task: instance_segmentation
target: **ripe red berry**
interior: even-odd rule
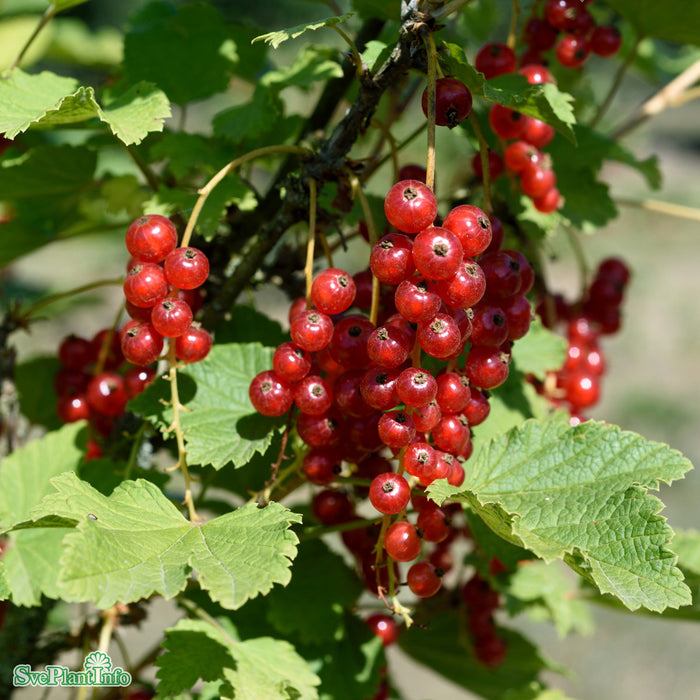
[[[331,339],[334,330],[332,321],[327,315],[314,309],[310,309],[297,315],[291,324],[290,329],[290,334],[296,345],[306,351],[313,352],[320,350],[328,345]]]
[[[272,417],[284,414],[291,407],[293,400],[293,389],[288,383],[281,379],[272,371],[267,370],[260,373],[252,380],[249,389],[249,398],[256,411],[262,415]]]
[[[414,525],[406,521],[398,521],[391,525],[387,530],[385,534],[384,547],[389,557],[398,562],[411,562],[419,556],[422,546],[422,541]]]
[[[553,127],[545,122],[530,116],[521,136],[522,140],[538,148],[543,148],[551,142],[555,135],[555,131]]]
[[[407,582],[410,589],[414,594],[420,597],[430,597],[436,594],[440,588],[442,581],[441,579],[442,571],[436,568],[431,564],[427,562],[419,562],[412,565],[407,572]]]
[[[129,367],[123,375],[124,383],[124,388],[128,399],[131,399],[145,390],[153,381],[155,377],[156,371],[154,367]]]
[[[526,77],[530,84],[555,83],[554,77],[546,67],[540,63],[527,63],[522,66],[518,72]],[[551,44],[548,48],[552,48],[556,42],[556,31],[553,35],[553,40]]]
[[[304,456],[302,470],[307,479],[312,483],[319,485],[327,485],[335,481],[338,476],[342,471],[342,466],[339,452],[335,449],[313,449]]]
[[[281,378],[291,383],[298,382],[306,376],[311,368],[311,357],[309,353],[296,345],[292,342],[285,342],[275,349],[272,362],[274,372]]]
[[[454,319],[448,315],[439,313],[432,320],[419,324],[417,335],[418,340],[424,351],[433,357],[440,359],[446,359],[454,355],[459,349],[462,343],[462,336],[458,326]]]
[[[388,646],[396,642],[399,636],[399,628],[393,617],[381,613],[377,613],[368,617],[365,621],[375,635],[381,638],[383,646]]]
[[[441,410],[446,413],[457,413],[463,410],[469,401],[471,394],[468,380],[465,376],[457,374],[456,372],[445,372],[437,377],[437,390],[436,399]]]
[[[124,293],[128,301],[136,307],[152,307],[167,296],[170,286],[163,269],[155,263],[141,263],[129,268],[124,285]]]
[[[520,174],[520,183],[522,191],[531,198],[538,198],[544,196],[547,192],[555,187],[556,179],[554,172],[551,168],[529,164]]]
[[[462,309],[471,307],[478,303],[484,295],[486,290],[486,279],[482,268],[470,258],[465,258],[455,274],[451,278],[436,282],[434,288],[441,299],[448,305]]]
[[[139,260],[145,262],[158,263],[165,259],[168,254],[176,248],[178,240],[177,230],[172,222],[168,218],[158,215],[146,215],[135,220],[129,227],[126,233],[126,246],[130,254]]]
[[[63,339],[60,344],[58,350],[58,359],[63,367],[70,370],[82,370],[88,365],[96,359],[93,350],[92,343],[87,339],[71,334]]]
[[[579,14],[585,11],[585,7],[580,0],[547,0],[545,7],[545,17],[549,24],[562,31],[568,31],[575,27]]]
[[[318,376],[310,375],[300,381],[294,388],[294,402],[301,412],[312,415],[320,415],[326,412],[331,407],[333,400],[333,395],[329,386],[324,379]]]
[[[440,419],[441,415],[441,411],[436,401],[431,401],[431,403],[426,406],[418,408],[413,412],[412,417],[415,425],[418,432],[430,432]]]
[[[165,299],[154,306],[151,315],[151,322],[156,331],[165,337],[172,338],[178,337],[188,330],[193,320],[193,314],[188,304],[184,301],[178,298],[170,298]]]
[[[481,257],[479,264],[483,271],[486,282],[486,295],[492,299],[503,299],[519,292],[522,282],[519,270],[519,262],[503,251],[488,253]]]
[[[330,525],[348,521],[353,517],[353,506],[347,494],[342,491],[338,491],[327,489],[317,493],[312,502],[312,511],[315,517],[323,524]]]
[[[424,508],[420,509],[416,524],[417,528],[422,531],[424,540],[430,542],[438,543],[444,541],[450,535],[450,526],[445,513],[442,509],[435,504],[431,502]]]
[[[513,341],[521,338],[525,336],[529,330],[532,318],[532,309],[529,300],[522,294],[516,294],[506,299],[501,303],[501,307],[505,315],[507,321],[508,335],[507,339]]]
[[[381,326],[370,333],[367,342],[367,351],[369,358],[373,363],[382,367],[392,368],[401,365],[407,358],[412,347],[410,339],[400,328],[393,326]]]
[[[575,69],[580,67],[588,60],[590,53],[590,44],[586,38],[573,34],[566,34],[560,40],[556,48],[556,57],[560,64],[567,68]]]
[[[378,410],[384,411],[394,407],[398,403],[397,386],[397,380],[400,373],[397,369],[390,369],[378,367],[372,367],[367,370],[362,379],[360,387],[361,393],[364,400],[367,404]]]
[[[311,301],[316,308],[329,315],[339,314],[347,310],[352,304],[355,298],[356,290],[353,278],[344,271],[337,268],[327,268],[318,274],[313,281],[311,289]]]
[[[416,429],[410,416],[403,411],[386,412],[380,419],[378,425],[378,430],[379,436],[383,443],[389,447],[399,449],[408,445],[412,441],[416,434]]]
[[[486,250],[492,240],[492,229],[490,220],[483,210],[476,206],[467,204],[454,207],[448,214],[443,223],[442,227],[450,231],[457,236],[462,246],[464,257],[471,257],[481,254]]]
[[[470,344],[477,346],[485,346],[498,347],[508,339],[509,329],[507,318],[504,311],[501,307],[489,302],[481,302],[473,309],[472,330],[470,338]]]
[[[488,416],[490,412],[490,405],[486,394],[472,387],[470,399],[463,411],[464,414],[470,426],[474,427],[482,423]]]
[[[325,413],[317,416],[303,413],[298,416],[296,425],[299,436],[308,445],[315,448],[331,448],[340,444],[344,435],[344,424],[341,415],[334,407]]]
[[[419,233],[414,239],[412,251],[413,259],[417,269],[425,277],[432,280],[440,280],[452,277],[457,270],[463,258],[462,246],[457,236],[446,228],[438,227],[430,227]]]
[[[410,498],[410,488],[405,478],[392,472],[387,472],[374,478],[370,486],[369,497],[370,501],[375,509],[384,514],[394,514],[398,513],[406,507]]]
[[[211,335],[197,324],[193,324],[188,330],[174,340],[176,358],[181,361],[189,363],[201,362],[210,352],[213,343]]]
[[[344,318],[336,324],[330,343],[329,348],[332,358],[342,366],[348,369],[366,367],[369,363],[367,348],[367,341],[374,328],[373,322],[361,315],[352,315]]]
[[[487,80],[502,74],[515,72],[517,61],[515,54],[511,48],[504,44],[500,43],[488,43],[481,47],[476,55],[474,64],[477,70],[483,73]]]
[[[172,251],[165,259],[164,270],[168,280],[172,285],[180,289],[194,289],[202,285],[208,277],[210,268],[208,259],[202,251],[192,247],[180,247]]]
[[[497,348],[482,346],[476,346],[471,348],[465,359],[465,372],[470,381],[474,386],[484,389],[491,389],[501,385],[507,379],[509,370],[510,356],[502,352]]]
[[[111,372],[102,372],[91,379],[88,385],[86,394],[87,400],[91,408],[96,411],[107,416],[115,417],[123,413],[125,407],[128,400],[124,386],[124,381],[121,375]]]
[[[56,412],[60,420],[64,423],[69,423],[76,422],[80,420],[90,420],[92,411],[84,394],[67,395],[59,396],[56,403]]]
[[[415,270],[412,253],[413,242],[409,237],[398,233],[391,233],[381,239],[374,247],[370,255],[370,267],[375,277],[385,284],[397,285],[404,280],[410,278]]]
[[[527,124],[529,117],[517,111],[499,104],[494,104],[489,111],[489,122],[494,133],[504,139],[515,139],[520,138]]]
[[[435,123],[439,126],[455,127],[468,116],[472,108],[472,95],[465,85],[458,79],[450,77],[446,77],[436,80],[435,97]],[[426,117],[428,116],[428,92],[427,87],[423,93],[421,102],[423,111]]]
[[[407,320],[413,323],[430,320],[438,313],[441,305],[441,298],[431,287],[428,281],[421,277],[413,277],[400,283],[396,289],[394,299],[397,311]]]
[[[457,454],[466,444],[470,437],[468,424],[465,418],[460,414],[443,414],[437,424],[432,431],[432,435],[435,446],[439,449],[452,454]]]
[[[132,364],[139,366],[145,366],[157,361],[163,349],[163,338],[153,327],[150,323],[141,323],[134,322],[126,325],[121,337],[121,350],[126,360]]]
[[[432,224],[437,214],[437,202],[434,194],[425,184],[415,180],[407,180],[396,183],[389,191],[385,199],[384,207],[387,220],[400,231],[411,234],[418,233]]]
[[[533,198],[533,205],[540,212],[548,214],[555,212],[562,206],[563,200],[559,191],[556,187],[552,187],[541,196]]]
[[[609,57],[614,55],[620,50],[622,43],[622,37],[620,32],[615,26],[607,25],[602,25],[594,28],[590,38],[590,48],[592,52],[601,57]]]
[[[438,385],[434,377],[426,370],[415,367],[409,367],[402,371],[397,380],[396,389],[399,400],[407,406],[414,408],[420,408],[427,405],[436,398]]]
[[[554,47],[558,35],[558,31],[544,19],[533,17],[528,20],[524,30],[524,36],[525,40],[531,49],[542,51],[546,51]]]

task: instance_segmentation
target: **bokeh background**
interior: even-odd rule
[[[618,255],[627,260],[634,274],[626,299],[623,332],[602,342],[609,368],[603,384],[603,400],[590,414],[681,450],[694,464],[700,464],[700,219],[681,218],[624,204],[618,220],[582,241],[592,266],[605,256]],[[552,685],[581,700],[700,700],[700,626],[693,623],[668,621],[655,614],[631,614],[594,608],[595,630],[592,636],[559,639],[551,625],[520,619],[503,621],[514,625],[542,645],[545,654],[571,671],[569,677],[551,676]],[[650,193],[639,175],[617,164],[606,169],[603,176],[615,197],[640,202],[648,197],[694,207],[700,215],[700,103],[690,103],[663,113],[633,133],[625,142],[640,156],[658,154],[665,182],[659,192]],[[70,288],[80,283],[122,274],[126,259],[122,233],[55,243],[13,264],[3,277],[4,295]],[[54,316],[15,338],[21,360],[54,352],[61,337],[71,332],[89,336],[112,320],[119,303],[119,291],[107,288],[67,306],[60,317]],[[458,700],[473,697],[393,650],[389,654],[398,687],[407,700]],[[240,12],[268,30],[331,14],[314,2],[250,3],[244,0],[215,3],[229,12]],[[675,528],[700,528],[700,472],[692,471],[683,482],[661,489],[660,498],[667,505],[664,514]],[[95,0],[69,13],[104,31],[105,42],[115,42],[109,28],[121,28],[130,10],[145,4],[139,0]],[[578,270],[564,236],[551,241],[547,277],[553,288],[574,296],[579,285]],[[657,88],[653,83],[632,71],[603,125],[619,123]],[[18,20],[9,33],[5,24],[0,25],[0,60],[5,66],[34,24]],[[454,151],[453,135],[441,133],[438,143],[438,178],[450,179],[460,166],[442,161],[440,154]],[[286,300],[268,289],[255,303],[281,319],[286,316]],[[591,89],[604,92],[612,79],[614,66],[594,61]],[[205,103],[187,117],[189,129],[206,132],[208,117],[215,105]],[[24,12],[43,11],[45,3],[39,0],[0,1],[0,17],[20,5]],[[173,610],[166,604],[158,615],[157,635],[169,623]],[[354,249],[347,257],[347,265],[360,269],[366,250]],[[126,638],[136,647],[151,645],[152,640],[130,631]],[[50,27],[36,45],[40,54],[52,41]],[[423,145],[417,142],[408,155],[420,163]],[[16,693],[19,698],[41,697],[34,691]],[[668,56],[675,56],[673,45],[664,47]],[[286,95],[287,100],[297,100],[302,111],[300,96]],[[472,157],[465,144],[465,159]]]

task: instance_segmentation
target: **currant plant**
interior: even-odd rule
[[[18,32],[0,82],[0,259],[7,288],[0,327],[0,444],[0,688],[15,689],[14,666],[60,663],[68,650],[97,651],[120,659],[133,683],[128,689],[95,688],[95,697],[374,699],[417,697],[402,686],[391,646],[476,695],[493,699],[565,697],[545,682],[545,671],[559,671],[518,628],[518,615],[544,615],[563,633],[585,629],[593,603],[697,621],[700,534],[671,530],[652,491],[683,477],[692,465],[679,451],[590,416],[604,392],[607,337],[620,332],[630,284],[642,271],[631,270],[623,252],[590,261],[585,238],[617,217],[617,204],[601,170],[609,161],[638,171],[653,189],[661,183],[657,160],[637,158],[623,139],[654,114],[697,97],[700,9],[672,0],[662,11],[628,0],[446,1],[340,0],[326,18],[315,3],[300,11],[281,1],[234,11],[229,3],[136,2],[123,33],[87,23],[100,0],[62,0],[31,19],[0,13],[0,32]],[[14,282],[17,266],[45,247],[59,255],[67,239],[97,243],[103,268],[62,256],[79,286],[34,290]],[[631,71],[650,74],[658,92],[635,112],[615,116],[618,91]],[[549,255],[564,238],[579,269],[577,295],[568,297],[552,283]],[[51,353],[37,356],[18,345],[46,319],[54,330]],[[108,290],[94,327],[74,324],[74,310]],[[158,646],[134,653],[131,628],[147,627]],[[696,210],[645,199],[645,207],[692,218]],[[678,55],[652,71],[649,57],[662,48]],[[149,603],[169,600],[170,621],[165,625]]]

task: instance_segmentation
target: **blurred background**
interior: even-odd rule
[[[609,367],[603,383],[603,400],[589,414],[677,448],[697,465],[700,458],[700,218],[683,218],[624,204],[618,220],[582,241],[591,267],[609,254],[625,258],[634,274],[626,299],[622,332],[601,342]],[[656,614],[628,614],[594,607],[595,630],[592,636],[559,639],[553,626],[521,619],[506,620],[541,645],[546,655],[572,672],[569,677],[551,676],[552,685],[581,700],[700,700],[700,625],[666,621]],[[610,166],[602,173],[615,198],[639,203],[648,198],[695,207],[700,215],[700,103],[692,103],[665,112],[631,134],[625,142],[639,156],[658,154],[664,179],[661,191],[650,193],[639,175],[620,165]],[[11,269],[3,271],[1,301],[15,295],[64,290],[95,279],[122,275],[126,261],[122,232],[55,243],[12,264]],[[35,325],[30,332],[15,335],[20,360],[54,353],[61,338],[72,332],[90,337],[99,327],[111,325],[121,294],[119,288],[107,288],[67,305],[65,314]],[[214,3],[228,13],[241,13],[267,31],[331,14],[326,6],[302,1],[278,3],[251,3],[241,0]],[[399,651],[389,650],[397,685],[407,700],[457,700],[474,697],[405,658]],[[64,19],[80,18],[99,33],[100,52],[119,52],[119,33],[130,11],[145,4],[139,0],[94,0],[70,12]],[[0,13],[12,16],[0,23],[0,67],[7,65],[36,23],[36,14],[47,7],[41,0],[0,0]],[[663,513],[674,528],[699,528],[700,472],[694,471],[673,487],[662,487],[659,497],[667,505]],[[551,288],[574,298],[579,287],[578,269],[564,235],[551,242],[547,275]],[[617,124],[656,90],[657,84],[639,71],[632,71],[603,125]],[[58,72],[67,70],[56,53],[57,35],[67,27],[48,28],[36,43],[34,53]],[[439,180],[460,168],[439,155],[454,151],[454,135],[439,133],[438,148]],[[614,66],[592,60],[591,90],[605,91],[613,78]],[[274,292],[264,292],[255,303],[279,318],[286,318],[287,302]],[[188,114],[188,128],[205,133],[214,105],[204,102],[195,114]],[[356,248],[346,257],[351,273],[366,265],[366,249]],[[406,156],[421,163],[424,145],[417,141]],[[284,95],[303,110],[307,97]],[[670,62],[677,55],[672,45],[661,46]],[[16,697],[40,697],[26,690]],[[133,636],[133,644],[150,644]]]

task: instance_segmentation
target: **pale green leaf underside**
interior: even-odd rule
[[[534,375],[537,379],[544,379],[547,371],[555,370],[561,367],[566,358],[567,344],[566,340],[544,326],[539,318],[535,318],[532,322],[529,330],[526,336],[520,339],[513,345],[512,356],[516,365],[521,372]]]
[[[332,27],[345,21],[352,17],[354,13],[347,13],[343,15],[332,17],[310,23],[298,25],[294,27],[264,34],[254,38],[251,43],[263,41],[271,46],[274,50],[282,43],[287,40],[296,38],[306,32],[315,30],[326,27]]]
[[[253,596],[268,592],[274,583],[287,583],[290,578],[289,566],[296,553],[297,536],[287,528],[301,518],[276,502],[261,510],[252,504],[202,524],[194,524],[184,518],[176,506],[165,497],[158,487],[142,479],[124,482],[107,498],[70,471],[51,479],[57,492],[47,496],[30,514],[35,521],[48,516],[72,518],[77,526],[64,538],[58,587],[64,599],[72,601],[90,601],[100,608],[106,608],[118,602],[132,602],[156,593],[168,598],[183,590],[189,577],[190,567],[198,572],[200,585],[225,608],[236,609]]]
[[[184,619],[173,628],[166,630],[165,651],[155,663],[160,667],[156,675],[161,679],[158,689],[159,695],[189,690],[199,678],[206,680],[222,679],[221,697],[239,700],[288,700],[293,697],[302,700],[315,700],[318,696],[316,688],[320,683],[318,676],[311,672],[307,663],[288,642],[267,637],[262,637],[240,641],[227,634],[224,628],[218,628],[205,621]]]
[[[448,497],[468,502],[491,526],[547,561],[562,558],[576,570],[594,582],[602,592],[617,596],[630,610],[643,607],[656,611],[690,604],[690,593],[676,564],[676,555],[667,548],[673,532],[659,513],[662,503],[645,491],[682,477],[692,466],[684,456],[662,444],[648,441],[635,433],[623,431],[618,427],[590,421],[573,428],[566,424],[531,420],[504,435],[496,436],[475,458],[462,488],[449,487],[444,481],[431,487],[431,494],[439,500]]]
[[[30,75],[16,68],[0,84],[0,132],[11,138],[33,126],[52,126],[77,123],[96,118],[107,124],[115,135],[127,145],[140,143],[147,134],[153,131],[162,131],[164,122],[171,114],[169,102],[165,94],[150,83],[142,82],[133,86],[126,92],[117,96],[107,105],[101,105],[97,102],[93,88],[79,86],[75,79],[64,77],[45,71],[37,75]]]

